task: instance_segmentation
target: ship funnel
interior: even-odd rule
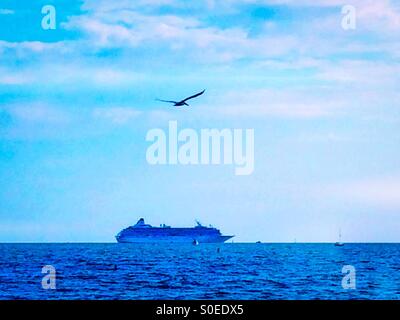
[[[201,223],[197,220],[195,220],[198,227],[202,227]]]

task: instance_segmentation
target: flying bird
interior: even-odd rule
[[[187,100],[192,99],[201,95],[206,91],[204,90],[200,92],[184,99],[180,101],[176,101],[164,100],[157,99],[157,100],[162,102],[173,103],[175,107],[176,106],[184,106],[184,105],[188,106],[190,105],[186,103]]]

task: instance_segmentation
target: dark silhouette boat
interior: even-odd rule
[[[341,242],[341,231],[339,231],[339,241],[334,243],[334,246],[344,246],[344,244],[345,243]]]

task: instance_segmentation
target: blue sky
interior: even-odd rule
[[[236,235],[235,241],[335,241],[340,227],[345,241],[399,241],[400,219],[400,110],[399,102],[400,64],[400,7],[396,1],[282,0],[173,1],[169,0],[107,1],[1,1],[0,12],[0,241],[111,241],[119,230],[142,217],[155,226],[161,223],[177,226],[193,225],[195,219],[220,227],[223,232]],[[150,166],[146,161],[146,132],[154,128],[167,128],[169,120],[177,120],[179,128],[255,128],[255,172],[249,176],[235,176],[230,166]],[[208,91],[189,108],[177,110],[156,101],[156,97],[172,99],[189,95],[204,88]],[[341,28],[342,7],[345,3],[356,7],[357,25],[355,31]],[[51,3],[56,7],[57,30],[43,30],[41,7]]]

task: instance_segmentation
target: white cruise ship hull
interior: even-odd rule
[[[207,237],[201,237],[193,238],[176,236],[162,237],[132,237],[128,236],[124,237],[118,237],[117,235],[116,240],[120,243],[192,243],[196,240],[200,243],[222,243],[228,240],[234,236]]]

